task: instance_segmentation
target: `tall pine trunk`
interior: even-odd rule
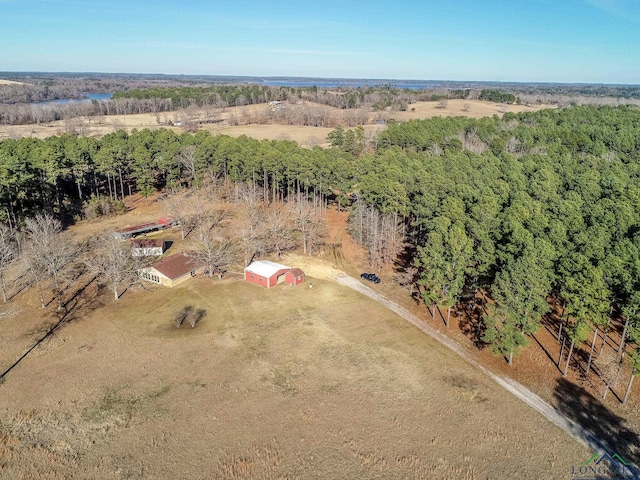
[[[566,304],[566,300],[565,302],[563,302],[562,310],[560,316],[560,326],[558,334],[558,342],[560,342],[562,328],[564,325],[564,313]]]
[[[594,330],[594,336],[593,338],[589,356],[588,363],[585,374],[586,376],[589,372],[591,363],[592,363],[592,358],[595,347],[596,341],[598,337],[599,328],[596,326]]]
[[[606,344],[608,334],[609,330],[610,324],[608,323],[603,334],[602,342],[598,353],[600,356],[603,352],[604,348]]]
[[[628,328],[629,322],[629,316],[627,316],[623,330],[623,331],[618,351],[619,354],[624,351],[625,344],[626,340],[626,336]]]
[[[561,368],[561,364],[566,341],[566,335],[562,337],[562,344],[558,360],[558,368]]]
[[[567,375],[568,370],[570,361],[571,359],[572,353],[574,346],[574,340],[572,339],[570,346],[569,352],[568,353],[568,357],[566,363],[565,368],[563,372],[563,376],[566,377]]]
[[[613,305],[610,306],[610,311],[605,328],[603,333],[603,337],[599,352],[598,355],[602,354],[603,351],[606,343],[608,333],[611,322],[612,315],[613,311]]]
[[[633,382],[633,381],[635,377],[633,374],[631,374],[627,387],[622,403],[625,404],[626,404],[627,401],[630,394]]]

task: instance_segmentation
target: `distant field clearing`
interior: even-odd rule
[[[0,79],[0,85],[27,85],[27,84],[23,82],[19,82],[10,80]]]
[[[98,117],[82,117],[66,121],[62,120],[40,124],[16,125],[0,125],[0,139],[27,137],[43,138],[64,133],[73,125],[77,133],[81,135],[100,137],[119,129],[132,130],[166,128],[183,133],[184,127],[168,126],[183,119],[184,112],[174,111],[157,114],[151,113],[124,115],[110,115]],[[230,117],[240,118],[253,115],[269,107],[265,104],[249,106],[231,107],[217,113],[220,122],[201,125],[200,129],[207,130],[214,134],[223,134],[235,137],[245,135],[258,139],[281,140],[292,140],[305,147],[327,146],[326,136],[334,127],[322,127],[274,124],[275,123],[230,126],[228,122]],[[416,119],[426,119],[441,116],[464,116],[472,118],[479,118],[496,115],[500,116],[507,112],[537,111],[546,108],[555,108],[544,105],[531,106],[493,103],[474,100],[447,100],[443,102],[418,102],[410,104],[405,112],[376,112],[372,111],[367,113],[372,124],[376,118],[393,119],[400,122]],[[341,112],[336,108],[309,102],[295,108],[325,109],[329,112]],[[385,128],[384,119],[382,123],[365,125],[366,131],[375,131]]]

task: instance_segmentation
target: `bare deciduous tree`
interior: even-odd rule
[[[178,225],[180,226],[182,239],[185,239],[187,234],[186,228],[187,216],[188,218],[185,195],[175,194],[173,195],[168,195],[163,201],[163,205],[171,216],[173,216]]]
[[[48,213],[42,213],[25,220],[25,230],[28,240],[24,250],[31,275],[38,288],[42,307],[46,307],[41,284],[43,276],[50,276],[53,281],[54,296],[58,302],[58,308],[62,309],[61,294],[62,273],[65,269],[77,255],[77,246],[68,235],[62,232],[62,226],[61,222]]]
[[[192,313],[189,317],[189,322],[192,328],[194,328],[199,321],[206,316],[207,312],[205,309],[197,309],[196,311]]]
[[[312,204],[305,200],[295,203],[291,209],[293,220],[294,229],[300,232],[302,237],[303,249],[303,253],[310,255],[321,242],[325,231],[325,224],[324,222]]]
[[[195,186],[196,178],[196,169],[197,165],[196,152],[196,146],[188,146],[181,149],[176,158],[179,163],[186,171],[189,177],[189,186]]]
[[[193,311],[193,306],[189,305],[187,305],[174,316],[173,323],[179,328],[184,322],[191,314]]]
[[[381,268],[383,264],[393,262],[404,246],[405,236],[405,226],[401,219],[395,214],[382,215],[378,210],[359,200],[355,204],[349,219],[349,229],[356,241],[367,249],[370,265],[375,268]]]
[[[255,231],[249,228],[242,228],[239,235],[241,242],[241,246],[244,258],[244,264],[248,265],[251,258],[264,249],[263,244],[263,240],[256,230]]]
[[[200,225],[206,217],[208,213],[204,203],[204,199],[199,195],[189,193],[185,194],[179,193],[173,195],[167,196],[163,201],[165,207],[170,215],[173,216],[180,227],[182,239],[184,239]]]
[[[15,234],[11,231],[9,227],[3,224],[0,224],[0,288],[2,292],[3,301],[7,302],[7,291],[5,279],[5,274],[6,268],[10,266],[14,262],[17,257],[17,240]]]
[[[123,285],[125,290],[138,280],[137,271],[140,265],[139,261],[132,256],[130,245],[117,239],[110,233],[105,233],[95,238],[94,238],[90,245],[90,253],[89,258],[86,263],[91,271],[105,279],[110,285],[111,290],[113,291],[115,300],[118,300],[124,291],[120,291]]]
[[[463,146],[463,148],[477,154],[482,154],[488,147],[478,136],[475,128],[473,128],[461,134],[461,139]]]
[[[208,276],[211,277],[216,273],[221,280],[228,267],[236,261],[237,253],[237,244],[233,241],[220,237],[219,232],[209,223],[202,227],[199,232],[198,248],[196,252],[196,259],[205,266]]]
[[[295,247],[291,225],[291,219],[288,210],[281,206],[267,210],[263,222],[261,231],[265,250],[269,253],[276,253],[279,258],[282,253]]]

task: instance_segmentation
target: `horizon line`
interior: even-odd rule
[[[355,82],[390,82],[425,83],[492,84],[552,85],[591,86],[609,86],[640,87],[640,83],[618,83],[575,81],[550,81],[498,80],[464,80],[442,79],[424,79],[369,77],[310,76],[290,75],[249,75],[176,73],[109,72],[91,71],[59,71],[18,70],[14,71],[0,71],[0,75],[36,75],[40,74],[55,75],[70,75],[139,76],[189,77],[200,78],[207,77],[229,79],[283,80],[311,80]]]

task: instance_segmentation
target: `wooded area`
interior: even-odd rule
[[[203,109],[207,111],[207,121],[214,120],[214,111],[222,111],[226,108],[275,102],[293,105],[309,102],[320,105],[310,106],[302,119],[280,106],[246,122],[262,123],[271,119],[284,124],[319,126],[352,126],[365,124],[372,120],[370,112],[407,111],[414,102],[454,99],[480,100],[502,104],[549,105],[565,106],[574,105],[640,105],[640,88],[631,86],[505,83],[477,82],[439,82],[409,83],[401,87],[393,83],[366,83],[362,85],[336,82],[338,86],[326,87],[313,85],[312,79],[306,79],[305,86],[276,86],[263,84],[261,79],[247,77],[244,81],[233,77],[100,74],[76,77],[70,74],[47,74],[14,76],[23,83],[0,85],[0,124],[13,125],[38,124],[81,117],[100,117],[106,115],[124,115],[142,113],[160,113],[178,110]],[[107,100],[64,103],[45,103],[54,99],[81,99],[92,93],[113,93],[112,99]],[[328,121],[329,112],[321,106],[339,109],[343,113],[341,121]],[[317,79],[320,85],[328,80]]]
[[[625,325],[618,360],[629,359],[633,375],[640,373],[640,324],[638,320],[640,264],[640,110],[632,107],[573,107],[474,120],[462,117],[393,123],[372,143],[363,142],[359,135],[339,131],[329,137],[335,147],[304,149],[289,141],[259,141],[245,137],[213,136],[206,132],[179,135],[165,129],[113,133],[98,140],[67,135],[45,139],[6,140],[0,143],[0,214],[10,229],[23,227],[25,219],[44,209],[67,222],[107,209],[133,191],[149,198],[155,191],[219,183],[233,186],[237,196],[249,191],[257,202],[283,202],[303,198],[322,205],[332,201],[340,208],[353,204],[351,232],[368,250],[372,267],[395,261],[404,281],[427,306],[462,310],[482,295],[478,340],[511,362],[533,334],[551,319],[552,308],[560,319],[550,326],[557,331],[565,374],[576,346],[589,340],[592,355],[604,344],[615,320]]]

